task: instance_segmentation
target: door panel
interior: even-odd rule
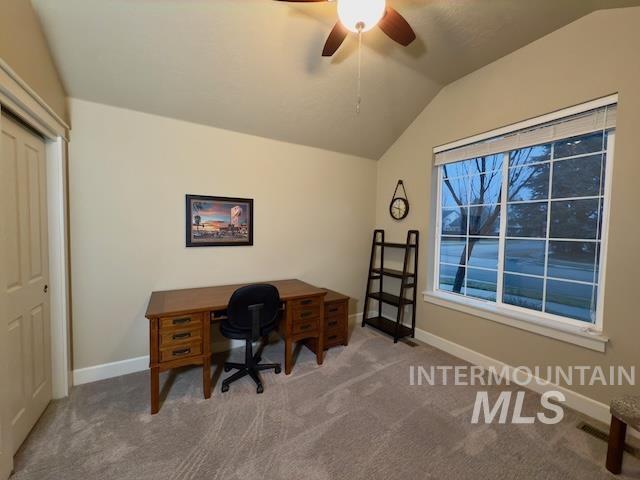
[[[8,324],[8,365],[11,379],[16,377],[23,378],[25,375],[23,358],[24,360],[26,353],[23,349],[24,343],[23,338],[25,338],[24,327],[25,323],[23,317],[19,317]],[[10,381],[9,409],[12,426],[19,422],[24,413],[26,393],[25,388],[25,382],[20,382]]]
[[[37,137],[8,117],[2,116],[2,177],[4,194],[3,198],[9,225],[3,253],[9,265],[3,287],[6,310],[1,327],[8,344],[9,413],[13,453],[18,449],[44,410],[51,399],[51,360],[49,302],[45,287],[48,281],[48,263],[45,148],[43,140]]]
[[[43,273],[42,262],[42,233],[41,229],[43,216],[41,207],[42,201],[42,193],[40,173],[41,170],[40,165],[44,163],[43,153],[44,149],[40,151],[35,150],[31,144],[25,144],[25,148],[27,167],[27,176],[26,183],[28,194],[28,207],[25,213],[28,217],[28,234],[29,250],[30,282],[40,279]]]
[[[17,139],[8,133],[3,131],[0,140],[2,148],[2,176],[8,180],[4,182],[5,194],[2,199],[6,205],[4,213],[7,220],[7,229],[5,233],[5,238],[6,244],[5,248],[7,252],[19,252],[19,226],[18,203],[18,192],[16,183],[18,167]],[[9,290],[20,287],[21,283],[20,255],[4,255],[4,262],[6,267],[4,280]],[[15,179],[11,182],[9,179]]]
[[[44,305],[39,305],[31,311],[31,334],[33,353],[32,357],[33,359],[32,384],[31,393],[32,397],[36,397],[40,392],[42,388],[46,385],[47,377],[46,372],[50,362],[43,356],[46,349],[45,340],[46,331],[44,317]]]

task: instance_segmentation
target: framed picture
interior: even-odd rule
[[[213,246],[248,246],[253,245],[253,199],[191,195],[186,195],[186,247]]]

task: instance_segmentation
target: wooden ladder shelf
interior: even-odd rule
[[[418,230],[408,230],[406,243],[399,243],[385,242],[385,230],[378,229],[374,231],[371,252],[363,315],[362,326],[368,325],[384,332],[393,337],[396,344],[399,338],[415,335],[416,309],[418,258],[419,234]],[[404,249],[404,258],[402,271],[384,267],[385,248]],[[398,295],[384,292],[384,277],[390,277],[400,279],[400,291]],[[397,308],[396,321],[392,320],[383,316],[382,309],[383,304],[393,305]],[[368,317],[368,311],[370,300],[378,301],[378,316]],[[404,321],[405,309],[411,305],[411,327],[405,326]],[[372,286],[373,281],[379,281],[377,291]],[[408,270],[413,256],[413,270]],[[408,290],[411,290],[411,295],[407,296]],[[379,267],[375,264],[379,258]]]

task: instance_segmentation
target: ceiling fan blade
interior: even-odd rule
[[[343,26],[341,22],[337,22],[334,26],[328,37],[326,41],[322,52],[322,56],[332,56],[337,50],[343,42],[347,35],[349,31]]]
[[[387,7],[385,15],[378,24],[385,34],[398,43],[404,46],[408,46],[416,37],[415,33],[407,21],[397,11],[390,7]]]

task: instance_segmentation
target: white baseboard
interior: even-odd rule
[[[139,357],[77,369],[73,371],[73,385],[79,385],[98,381],[147,370],[149,367],[149,355]],[[212,352],[218,352],[227,351],[231,349],[244,346],[244,342],[239,340],[226,340],[221,342],[217,342],[212,345]],[[349,322],[357,322],[361,321],[362,313],[349,315]]]
[[[526,388],[541,393],[548,391],[558,391],[564,394],[567,406],[606,425],[610,423],[611,415],[607,405],[576,392],[565,387],[545,382],[534,375],[528,375]],[[515,368],[500,361],[420,329],[416,328],[415,335],[416,339],[468,362],[485,368],[494,367],[499,373],[504,367],[509,374],[509,381],[515,382]],[[640,433],[632,429],[628,429],[629,435],[640,439]],[[524,372],[518,371],[518,378],[524,384]]]
[[[357,314],[353,314],[349,315],[348,320],[348,321],[350,324],[355,323],[360,323],[362,320],[362,313],[355,313]]]
[[[149,368],[149,355],[133,358],[74,370],[73,373],[73,385],[79,385],[106,379],[142,371]]]
[[[107,379],[138,372],[149,369],[149,355],[113,362],[75,370],[73,372],[73,385],[79,385]],[[229,340],[215,343],[211,347],[213,352],[220,352],[243,346],[245,342],[237,340]]]

